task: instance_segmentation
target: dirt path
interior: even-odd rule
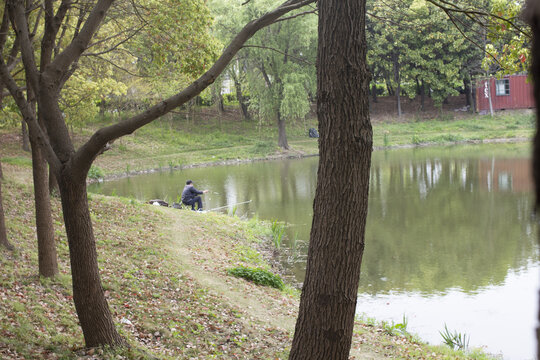
[[[171,251],[176,254],[180,266],[185,274],[193,278],[212,293],[220,297],[230,306],[234,307],[242,314],[247,326],[251,326],[255,323],[263,324],[263,326],[278,329],[288,333],[291,341],[297,315],[298,301],[295,296],[272,289],[254,285],[245,281],[227,276],[225,272],[225,266],[230,263],[227,254],[231,250],[222,244],[223,240],[209,236],[201,235],[198,223],[188,225],[185,218],[177,216],[177,210],[165,209],[163,211],[171,215],[170,230],[172,241]],[[382,353],[375,352],[371,345],[363,344],[369,336],[365,334],[361,336],[354,336],[350,359],[380,360],[389,358]],[[280,345],[289,347],[290,343]],[[205,215],[199,213],[200,218]]]

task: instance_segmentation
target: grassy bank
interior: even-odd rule
[[[229,112],[221,117],[207,109],[186,119],[184,114],[175,114],[159,120],[139,130],[132,135],[116,140],[112,145],[112,149],[97,158],[95,162],[92,175],[96,177],[117,174],[131,173],[151,169],[168,169],[179,168],[195,164],[218,163],[226,161],[309,155],[318,153],[318,140],[307,137],[307,129],[317,126],[314,119],[299,123],[287,124],[287,133],[291,149],[287,151],[280,150],[277,146],[277,131],[274,124],[260,124],[255,121],[248,122],[237,119],[235,112]],[[497,113],[495,117],[474,115],[455,118],[451,112],[431,120],[393,121],[373,121],[374,144],[376,148],[426,144],[440,144],[473,141],[490,141],[494,139],[518,139],[531,138],[533,131],[533,114],[529,111]],[[21,152],[19,135],[13,130],[1,130],[2,148],[0,155],[4,161],[29,165],[28,154]],[[73,138],[78,145],[86,140],[97,128],[117,122],[119,118],[99,119],[83,128],[75,128]]]
[[[229,275],[226,270],[239,265],[276,271],[268,265],[270,229],[256,220],[247,221],[219,214],[202,214],[142,204],[128,199],[91,195],[90,208],[95,230],[102,281],[118,329],[132,347],[122,350],[84,349],[84,343],[73,306],[67,243],[62,223],[59,199],[52,200],[60,271],[60,275],[52,280],[37,278],[37,252],[33,221],[33,194],[29,183],[30,171],[28,166],[7,164],[3,167],[6,179],[3,183],[4,204],[9,238],[18,250],[12,253],[1,250],[0,264],[3,270],[0,279],[0,357],[4,359],[70,359],[74,358],[135,359],[155,358],[178,359],[286,359],[292,337],[298,304],[298,293],[289,287],[282,291],[257,285]],[[443,347],[431,347],[423,344],[406,332],[404,324],[378,324],[367,318],[356,323],[350,359],[374,359],[395,358],[418,359],[486,359],[485,355],[474,353],[466,355]]]

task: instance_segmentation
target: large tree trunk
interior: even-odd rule
[[[31,139],[32,161],[35,205],[36,229],[38,244],[38,253],[39,275],[46,277],[50,277],[55,276],[58,272],[57,256],[54,237],[54,231],[51,212],[47,164],[38,144]]]
[[[1,164],[0,162],[0,246],[3,246],[10,250],[13,250],[14,248],[8,240],[7,237],[7,232],[5,222],[4,211],[3,207],[2,186],[3,174]]]
[[[372,130],[369,118],[368,90],[369,78],[366,61],[365,18],[365,0],[319,0],[319,46],[317,63],[318,87],[318,114],[320,137],[320,156],[306,274],[290,359],[330,359],[334,360],[347,359],[350,348],[356,307],[359,277],[364,245],[364,237],[367,212],[370,168],[372,147]]]
[[[101,283],[98,267],[96,246],[90,216],[85,182],[76,179],[69,173],[69,169],[65,169],[59,182],[65,224],[69,247],[73,289],[73,297],[76,309],[84,336],[86,347],[93,347],[106,344],[111,345],[117,345],[124,344],[124,340],[117,332],[107,303]]]
[[[531,26],[532,34],[532,60],[531,71],[533,76],[534,88],[534,95],[536,106],[536,133],[533,142],[533,176],[535,187],[536,197],[535,206],[537,213],[540,207],[540,105],[540,21],[540,5],[537,1],[529,0],[523,13],[528,15],[528,21]],[[537,356],[540,356],[540,327],[537,326],[536,330],[537,344]],[[537,325],[540,318],[540,311],[537,316]]]

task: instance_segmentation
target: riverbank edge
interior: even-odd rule
[[[197,319],[204,313],[202,325],[208,326],[209,317],[215,321],[208,330],[219,328],[221,333],[226,332],[231,321],[243,328],[245,332],[234,331],[235,340],[227,343],[234,347],[263,341],[265,346],[273,347],[275,359],[286,359],[298,308],[299,293],[290,289],[284,292],[250,283],[227,275],[225,269],[240,263],[258,267],[271,268],[262,252],[260,247],[271,248],[269,237],[261,242],[261,220],[250,221],[222,214],[203,216],[199,213],[149,205],[121,197],[91,194],[90,199],[101,262],[116,265],[104,267],[101,271],[105,289],[118,326],[136,348],[118,353],[80,347],[82,340],[71,300],[71,283],[69,271],[67,242],[60,226],[58,244],[61,275],[51,281],[35,277],[37,257],[32,227],[32,190],[27,177],[25,182],[16,181],[12,172],[17,165],[7,165],[4,171],[8,193],[9,207],[14,207],[20,212],[16,215],[9,211],[18,235],[24,237],[17,242],[18,249],[13,255],[6,253],[2,261],[15,261],[16,268],[5,268],[8,278],[3,279],[0,295],[9,300],[6,304],[10,310],[0,314],[9,317],[0,328],[12,322],[12,329],[24,328],[24,335],[20,330],[18,340],[12,336],[18,330],[9,330],[11,346],[23,348],[35,355],[23,358],[44,358],[57,353],[61,358],[98,359],[117,359],[116,355],[131,359],[147,358],[141,346],[146,344],[159,358],[170,359],[166,343],[173,336],[183,323],[176,319],[170,329],[162,327],[178,315],[178,309],[172,308],[160,322],[150,322],[137,317],[162,312],[154,307],[156,298],[163,303],[176,304],[179,288],[181,293],[186,283],[197,284],[190,292],[198,296],[186,303],[201,302],[184,320],[197,327]],[[469,353],[456,352],[445,346],[430,346],[406,331],[406,325],[385,323],[359,316],[355,323],[350,359],[381,360],[387,358],[426,359],[490,359],[486,354],[473,350]],[[56,308],[54,316],[63,318],[61,328],[47,330],[43,320],[43,310],[52,306]],[[192,345],[199,339],[196,331],[184,341],[188,346],[181,350],[191,354],[193,359],[207,359]],[[157,272],[139,273],[150,264],[159,264],[159,280],[178,278],[171,283],[156,282]],[[59,198],[53,198],[55,224],[60,225],[61,216]],[[17,355],[10,357],[9,349],[0,345],[0,355],[7,359],[20,359]],[[139,237],[138,226],[151,226],[153,231]],[[252,359],[240,349],[236,348],[237,358]],[[129,257],[124,256],[124,246],[134,247]],[[24,274],[17,275],[21,268],[26,268]],[[31,170],[23,166],[23,171],[29,174]],[[20,320],[24,313],[26,319],[22,325]],[[44,296],[52,296],[52,300],[43,300]],[[200,230],[205,229],[205,234],[201,239]],[[251,226],[260,227],[252,233]],[[207,305],[204,301],[212,301],[214,305]],[[164,215],[151,217],[150,213]],[[222,360],[231,358],[223,354]],[[250,336],[256,340],[247,341]]]
[[[141,170],[134,170],[127,172],[109,174],[99,178],[87,178],[87,185],[105,181],[112,181],[134,176],[156,173],[167,171],[177,171],[186,169],[246,164],[258,162],[292,159],[299,159],[319,156],[319,153],[303,153],[289,150],[284,151],[280,154],[272,154],[264,157],[256,158],[236,159],[197,163],[178,166],[158,168],[152,168]],[[533,138],[520,137],[514,138],[478,139],[473,139],[456,141],[439,143],[433,142],[424,142],[416,144],[408,144],[385,146],[374,146],[372,151],[381,151],[442,146],[468,145],[516,143],[531,142]]]

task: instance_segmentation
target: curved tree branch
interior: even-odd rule
[[[136,130],[190,100],[215,81],[240,49],[257,31],[273,23],[282,16],[290,11],[300,8],[308,4],[315,2],[317,0],[290,0],[285,2],[277,8],[250,22],[234,37],[230,44],[211,68],[181,92],[157,104],[143,112],[135,116],[113,125],[100,129],[83,145],[79,149],[73,157],[73,165],[87,171],[89,169],[92,162],[106,144],[110,141],[125,135],[131,134]]]

